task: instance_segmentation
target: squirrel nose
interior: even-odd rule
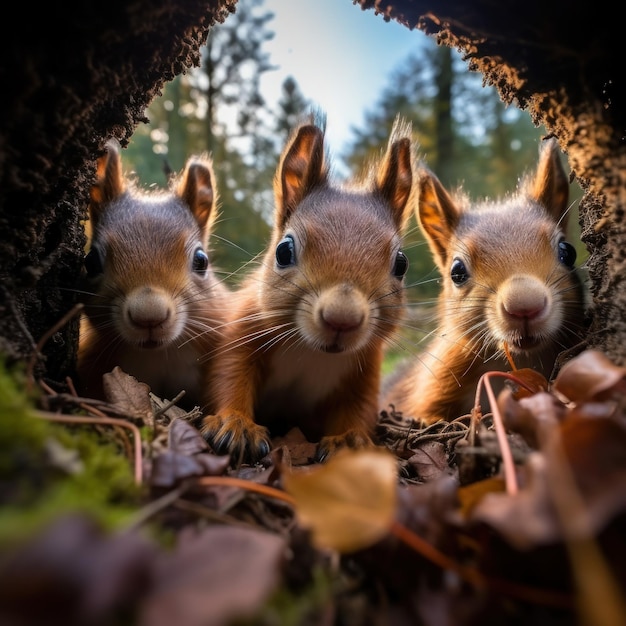
[[[548,299],[545,286],[542,282],[535,278],[530,276],[517,276],[511,278],[504,287],[501,294],[501,303],[505,313],[512,317],[531,320],[542,314],[546,309],[548,305]]]
[[[330,310],[322,310],[322,320],[325,325],[331,329],[338,332],[352,330],[357,328],[363,323],[363,315],[358,313],[355,311],[346,311],[330,309]]]
[[[166,299],[160,294],[150,287],[146,287],[129,295],[127,301],[126,312],[131,323],[136,327],[149,329],[158,327],[166,322],[169,318],[171,314],[170,308]]]
[[[349,286],[343,285],[332,288],[325,293],[320,299],[319,315],[324,326],[336,332],[344,332],[354,330],[360,327],[364,323],[365,317],[365,306],[364,299],[360,292]]]

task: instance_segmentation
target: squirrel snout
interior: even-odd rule
[[[134,327],[145,329],[153,329],[166,323],[172,314],[170,303],[162,294],[148,286],[131,293],[127,298],[125,310],[129,321]]]
[[[355,330],[361,327],[365,322],[368,309],[366,300],[360,291],[348,285],[339,285],[327,290],[321,294],[317,304],[318,318],[326,329],[337,332],[345,332]]]
[[[502,287],[500,293],[500,301],[503,312],[507,315],[514,318],[522,318],[526,320],[533,320],[545,313],[549,305],[549,301],[547,289],[543,282],[532,276],[512,276]]]

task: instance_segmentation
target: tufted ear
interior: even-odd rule
[[[90,198],[89,213],[92,224],[92,228],[95,230],[103,211],[103,207],[121,196],[126,190],[126,185],[122,170],[120,151],[119,144],[113,140],[109,140],[105,145],[105,153],[98,159],[97,164],[96,179],[90,191]]]
[[[176,186],[176,193],[190,209],[202,231],[207,237],[217,216],[218,195],[216,182],[211,159],[206,155],[189,158],[179,181]]]
[[[400,231],[404,230],[411,213],[411,205],[409,201],[412,195],[414,179],[413,144],[411,137],[411,125],[397,116],[394,124],[385,154],[378,167],[375,178],[375,189],[391,208],[393,217],[397,227]]]
[[[420,171],[418,177],[418,220],[436,262],[440,269],[447,267],[449,243],[458,225],[460,218],[460,209],[435,175],[424,167]]]
[[[328,169],[325,156],[324,132],[318,125],[307,123],[297,128],[284,150],[275,176],[274,187],[276,204],[275,215],[275,224],[281,230],[302,199],[314,189],[327,181]]]
[[[558,144],[555,138],[549,138],[544,143],[541,149],[538,163],[534,174],[526,178],[522,185],[522,190],[532,199],[544,207],[555,220],[560,223],[562,229],[567,230],[567,213],[569,198],[569,182],[561,161]]]

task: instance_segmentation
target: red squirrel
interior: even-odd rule
[[[235,462],[256,462],[270,452],[270,437],[298,426],[311,442],[317,442],[315,460],[322,461],[341,447],[370,447],[378,413],[377,401],[384,348],[406,312],[403,279],[409,263],[401,248],[401,238],[411,213],[415,166],[410,124],[397,119],[385,152],[361,183],[348,186],[330,182],[323,124],[309,119],[294,130],[282,153],[274,179],[275,209],[272,239],[260,262],[233,296],[230,317],[212,362],[207,396],[216,409],[202,419],[201,432],[215,450],[230,454]]]
[[[522,179],[516,193],[501,201],[486,201],[473,207],[465,197],[454,197],[447,192],[434,174],[424,167],[418,170],[418,220],[440,273],[443,286],[438,301],[438,324],[431,341],[423,352],[399,366],[383,383],[380,407],[388,412],[391,407],[405,417],[429,423],[442,419],[451,420],[470,412],[474,403],[477,384],[482,374],[491,370],[508,371],[512,369],[504,355],[507,347],[517,368],[533,368],[548,379],[559,353],[579,343],[585,314],[583,283],[575,267],[576,251],[565,239],[568,211],[568,180],[561,163],[556,141],[550,139],[544,142],[535,172]]]
[[[148,385],[157,396],[171,399],[185,390],[181,406],[190,407],[200,404],[200,386],[204,377],[199,357],[213,350],[223,322],[227,289],[215,276],[209,260],[207,248],[210,232],[217,215],[218,194],[211,162],[206,155],[190,158],[181,174],[172,181],[168,190],[145,192],[123,175],[119,146],[113,141],[108,141],[104,155],[98,159],[96,179],[90,194],[89,217],[92,230],[91,247],[85,259],[84,291],[89,294],[81,321],[77,369],[81,394],[103,399],[102,376],[116,366]]]

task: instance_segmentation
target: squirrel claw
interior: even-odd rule
[[[314,460],[319,463],[322,463],[342,449],[346,448],[355,449],[361,449],[375,446],[370,437],[362,432],[354,429],[346,432],[341,435],[327,436],[322,438],[318,444]]]
[[[238,465],[245,461],[256,463],[269,454],[271,448],[267,429],[255,423],[251,419],[241,415],[234,414],[227,417],[216,415],[205,416],[200,431],[204,438],[216,452],[229,454]]]

